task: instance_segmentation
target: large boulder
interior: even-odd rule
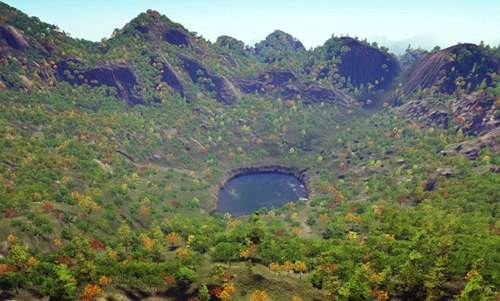
[[[456,91],[458,82],[462,88],[471,91],[483,83],[489,86],[492,82],[491,73],[498,73],[500,67],[498,59],[487,54],[485,50],[478,46],[473,44],[459,44],[454,46],[427,54],[414,65],[404,84],[404,91],[406,95],[410,95],[419,88],[426,89],[431,89],[438,92],[451,94]]]

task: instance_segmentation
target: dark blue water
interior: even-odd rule
[[[219,191],[217,212],[228,212],[235,216],[243,215],[251,213],[261,208],[275,208],[280,207],[289,202],[296,201],[301,198],[307,198],[307,192],[302,182],[296,177],[290,174],[275,172],[264,172],[260,173],[253,173],[241,175],[230,179],[223,188]]]

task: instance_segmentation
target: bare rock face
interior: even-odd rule
[[[344,45],[348,47],[348,50],[341,54],[341,62],[339,65],[339,73],[343,76],[350,79],[351,83],[355,86],[373,84],[375,88],[379,89],[388,87],[399,71],[397,60],[388,54],[383,52],[376,48],[364,44],[354,39],[345,37],[343,39]]]
[[[235,85],[227,78],[221,75],[216,75],[212,77],[212,79],[215,85],[215,90],[217,94],[217,99],[225,103],[230,104],[236,101],[239,97],[239,92]]]
[[[173,68],[168,62],[164,62],[162,66],[162,81],[164,81],[182,96],[184,96],[184,85],[182,80],[178,74],[177,74]]]
[[[399,74],[400,68],[399,64],[395,57],[384,51],[353,38],[347,37],[334,37],[326,41],[324,45],[315,50],[320,61],[326,61],[326,67],[322,62],[318,67],[315,59],[311,60],[306,68],[306,72],[319,68],[318,72],[317,79],[321,79],[330,76],[334,77],[338,76],[342,77],[356,87],[366,87],[370,86],[375,90],[379,90],[389,88],[396,76]]]
[[[182,62],[182,66],[193,82],[200,84],[203,88],[209,92],[215,92],[217,100],[229,104],[235,102],[239,97],[239,91],[230,80],[222,75],[214,74],[200,62],[194,58],[183,55],[180,56]]]
[[[480,85],[484,81],[486,85],[490,85],[492,81],[491,73],[500,72],[500,65],[498,59],[490,56],[482,49],[478,46],[473,44],[459,44],[454,46],[427,54],[415,64],[404,84],[404,90],[406,95],[410,95],[419,88],[426,89],[432,89],[438,92],[452,94],[457,88],[457,82],[461,82],[462,88],[471,91]]]
[[[27,49],[29,45],[27,41],[21,32],[12,26],[5,24],[0,24],[0,41],[3,41],[2,40],[10,47],[17,50],[22,50]]]
[[[126,101],[131,104],[144,104],[148,102],[136,94],[135,89],[138,84],[137,76],[132,66],[122,61],[113,61],[87,69],[80,69],[80,62],[76,59],[70,59],[59,64],[58,76],[60,80],[68,81],[73,84],[87,84],[94,87],[103,85],[116,88],[117,96],[121,99]]]
[[[125,63],[121,62],[112,62],[105,65],[93,68],[84,72],[85,79],[92,85],[105,85],[117,88],[118,96],[121,98],[131,100],[133,104],[136,100],[133,99],[134,88],[137,84],[137,76],[131,67]]]
[[[192,45],[192,40],[190,35],[188,32],[181,29],[169,29],[164,32],[163,36],[165,40],[169,43],[174,45],[187,47]]]

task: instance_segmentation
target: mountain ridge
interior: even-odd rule
[[[347,93],[363,102],[369,98],[371,102],[378,97],[376,92],[389,89],[399,82],[405,86],[405,93],[414,92],[418,87],[429,88],[428,84],[411,77],[398,79],[401,67],[399,60],[385,49],[379,49],[365,42],[347,37],[334,37],[312,50],[306,50],[298,40],[283,31],[276,30],[254,47],[245,46],[242,42],[230,37],[223,36],[214,43],[207,41],[155,11],[149,10],[139,15],[114,33],[112,37],[99,43],[75,40],[56,31],[56,27],[43,23],[54,38],[48,39],[28,33],[24,33],[32,43],[28,43],[23,35],[13,26],[21,21],[31,25],[35,20],[5,5],[4,10],[8,12],[3,18],[14,25],[3,26],[1,32],[6,45],[22,53],[29,45],[48,60],[57,60],[64,65],[66,60],[79,60],[83,66],[94,61],[101,61],[96,66],[109,64],[118,58],[114,53],[126,44],[130,44],[126,39],[147,39],[150,49],[138,55],[151,59],[160,52],[168,67],[165,71],[172,78],[177,78],[172,82],[164,81],[172,90],[185,95],[185,89],[180,87],[180,79],[179,68],[191,75],[183,79],[184,85],[190,81],[209,94],[215,92],[219,101],[232,102],[237,99],[242,90],[255,90],[237,86],[239,82],[256,78],[273,70],[287,70],[299,76],[301,82],[314,81],[325,89],[329,89],[338,95]],[[117,82],[107,82],[108,86],[118,87],[118,96],[132,103],[145,103],[158,101],[159,97],[153,87],[140,82],[147,77],[139,72],[139,79],[131,86],[139,91],[125,93]],[[202,77],[212,83],[199,84],[201,78],[194,75],[185,62],[188,57],[206,75]],[[78,43],[83,43],[91,52],[90,56],[86,53],[81,57],[70,57],[76,50]],[[128,62],[130,70],[144,68],[150,74],[157,72],[150,66],[136,66],[134,62]],[[69,49],[57,57],[49,55],[58,47],[57,43]],[[467,64],[480,64],[485,56],[479,49],[479,55]],[[498,69],[498,58],[488,59],[489,68]],[[470,44],[460,44],[447,49],[471,48]],[[162,81],[151,77],[146,80],[158,86]],[[283,96],[309,95],[305,93],[280,94]],[[452,84],[445,92],[449,93],[453,92]],[[59,79],[67,80],[59,71]],[[345,104],[353,99],[342,99]],[[206,67],[201,61],[210,62]],[[86,82],[97,80],[89,77]],[[487,86],[493,83],[490,77]],[[134,53],[140,50],[128,49]],[[425,63],[425,59],[415,63]],[[334,92],[340,89],[345,93]],[[300,90],[299,86],[291,89]]]

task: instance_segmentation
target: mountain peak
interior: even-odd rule
[[[166,16],[161,14],[157,11],[150,9],[140,14],[124,26],[123,29],[119,31],[118,35],[127,35],[139,33],[148,35],[155,40],[163,40],[171,44],[179,46],[192,46],[193,36],[189,31],[180,24],[172,21]]]
[[[215,43],[218,46],[223,48],[227,48],[229,49],[243,51],[245,46],[244,42],[233,37],[227,35],[223,35],[218,37]]]
[[[282,50],[292,52],[306,51],[304,45],[296,38],[292,36],[292,35],[280,30],[275,30],[270,34],[262,41],[256,44],[255,48],[258,54],[260,52],[264,49],[269,48],[277,50]]]

